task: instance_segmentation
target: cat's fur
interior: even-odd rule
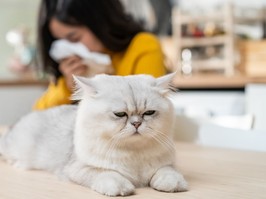
[[[187,184],[182,175],[174,169],[175,153],[174,145],[170,134],[173,121],[173,107],[167,96],[172,88],[168,85],[172,79],[171,75],[155,79],[147,75],[125,76],[127,77],[99,75],[91,79],[76,77],[78,89],[73,97],[76,100],[81,100],[78,106],[70,105],[61,106],[43,111],[34,112],[24,117],[5,134],[0,141],[0,153],[11,163],[17,167],[27,169],[38,169],[47,170],[78,184],[89,187],[98,192],[109,196],[128,195],[134,193],[135,187],[148,186],[160,191],[170,192],[183,191],[187,190]]]

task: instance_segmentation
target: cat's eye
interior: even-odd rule
[[[115,112],[114,115],[116,115],[118,117],[126,117],[127,115],[127,113],[125,112]]]
[[[152,115],[156,112],[153,110],[148,110],[150,111],[146,111],[143,115]]]

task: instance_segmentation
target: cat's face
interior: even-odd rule
[[[81,79],[77,80],[81,90],[77,96],[81,96],[82,100],[80,104],[80,109],[79,113],[83,121],[84,127],[90,129],[95,129],[90,133],[95,133],[95,136],[108,141],[113,141],[124,147],[142,147],[140,145],[152,143],[153,141],[158,142],[158,140],[165,140],[171,130],[173,119],[173,108],[171,103],[166,96],[169,88],[168,85],[172,77],[157,79],[144,75],[122,77],[114,76],[100,75],[90,80]]]

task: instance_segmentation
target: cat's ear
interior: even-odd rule
[[[77,76],[73,75],[74,82],[75,84],[75,88],[73,93],[71,97],[71,100],[80,100],[84,98],[84,95],[88,95],[91,96],[95,94],[96,94],[96,92],[93,86],[92,81],[88,78]]]
[[[179,90],[174,86],[173,81],[173,80],[177,73],[175,72],[173,73],[171,73],[167,75],[160,77],[156,79],[156,85],[159,89],[159,92],[163,95],[165,95],[169,93],[170,92],[175,92]]]

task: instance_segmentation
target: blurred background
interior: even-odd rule
[[[176,98],[173,98],[177,117],[175,128],[175,135],[177,139],[211,145],[258,150],[266,150],[264,137],[266,133],[266,7],[266,0],[200,0],[121,0],[127,12],[140,22],[145,28],[158,36],[166,56],[166,64],[169,72],[178,71],[174,82],[180,90]],[[39,0],[0,0],[0,124],[8,125],[13,123],[24,114],[30,111],[33,103],[47,87],[47,80],[44,75],[36,71],[36,26]]]
[[[177,70],[186,75],[191,73],[204,72],[223,72],[230,75],[240,72],[246,72],[250,75],[261,76],[262,71],[266,75],[265,67],[258,68],[258,66],[249,67],[249,61],[256,60],[258,65],[264,61],[262,54],[263,42],[266,36],[266,24],[265,20],[266,16],[266,0],[256,0],[252,1],[244,0],[233,0],[229,1],[217,0],[201,0],[203,1],[192,0],[121,0],[125,7],[126,11],[132,15],[137,20],[142,23],[147,30],[155,33],[160,37],[166,54],[168,59],[168,65],[169,71]],[[0,38],[0,77],[12,77],[16,71],[26,69],[13,62],[25,62],[21,65],[29,65],[35,56],[34,54],[36,35],[36,24],[39,0],[1,0],[0,12],[1,17]],[[260,54],[255,57],[250,54],[251,48]]]

